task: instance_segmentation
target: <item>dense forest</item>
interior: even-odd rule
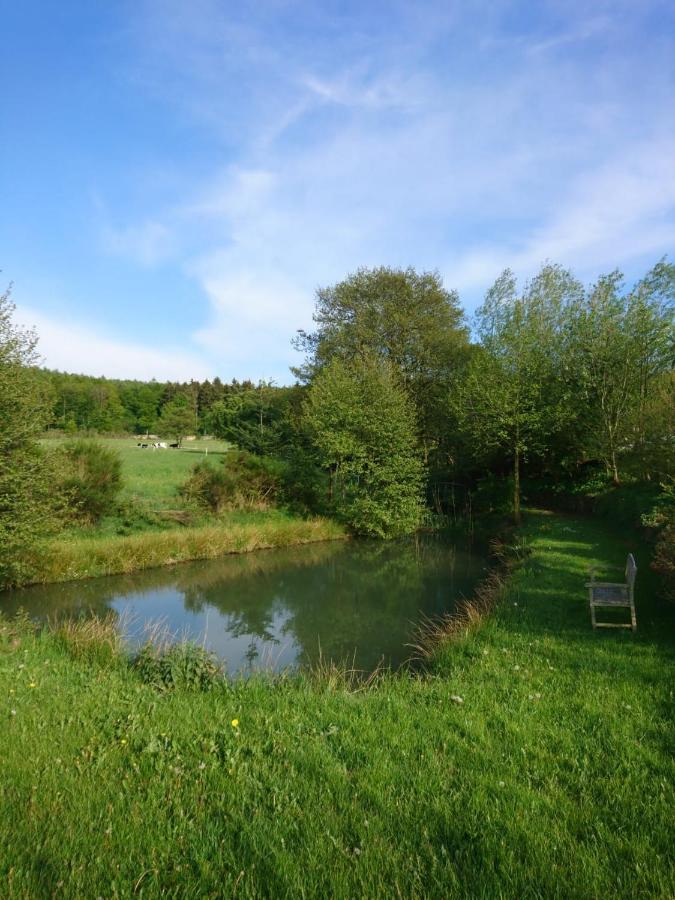
[[[33,509],[41,478],[32,478],[30,488],[19,472],[39,469],[41,454],[34,441],[44,429],[71,434],[157,434],[180,441],[189,434],[206,434],[229,441],[240,452],[223,465],[200,463],[183,493],[219,511],[229,492],[247,482],[296,511],[334,516],[356,532],[387,537],[485,510],[508,512],[519,522],[522,496],[568,501],[619,483],[651,486],[662,500],[642,511],[656,527],[667,530],[672,519],[672,481],[675,448],[673,307],[675,299],[675,265],[661,259],[638,283],[627,287],[620,272],[608,273],[587,287],[559,265],[547,264],[520,288],[513,273],[506,269],[489,290],[470,323],[456,293],[445,288],[438,274],[385,268],[359,270],[339,283],[317,291],[313,332],[298,332],[294,345],[303,355],[293,386],[214,381],[182,383],[124,381],[61,373],[36,368],[35,337],[12,326],[10,296],[3,297],[2,379],[14,382],[3,418],[7,436],[16,420],[19,437],[5,439],[6,473],[15,472],[13,487],[6,489],[7,509]],[[18,535],[19,524],[5,526]]]

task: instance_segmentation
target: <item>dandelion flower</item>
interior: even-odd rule
[[[36,686],[37,686],[35,682],[30,682],[29,684],[29,688],[36,688]]]
[[[232,727],[234,728],[238,728],[239,724],[239,720],[235,718],[231,722]]]
[[[120,741],[120,743],[124,745],[125,744],[127,743],[127,740],[123,738]]]

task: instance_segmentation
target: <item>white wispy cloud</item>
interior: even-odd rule
[[[203,379],[213,375],[199,355],[186,352],[183,348],[155,348],[108,336],[95,329],[73,322],[59,320],[22,305],[16,310],[16,322],[24,327],[35,329],[39,337],[38,351],[45,366],[57,370],[115,378],[122,378],[188,381],[192,378]]]
[[[209,302],[209,315],[192,336],[194,351],[214,359],[222,353],[239,376],[284,378],[293,331],[310,323],[315,286],[336,280],[360,265],[392,264],[441,269],[448,286],[461,288],[470,306],[505,265],[527,277],[546,259],[563,262],[587,277],[607,268],[632,265],[672,250],[675,242],[675,130],[669,62],[673,41],[665,37],[648,52],[630,38],[642,9],[626,5],[619,19],[601,2],[591,16],[575,5],[558,7],[560,27],[531,28],[525,36],[504,26],[509,7],[499,2],[448,12],[442,4],[396,7],[399,26],[382,33],[365,8],[363,21],[347,23],[312,6],[262,8],[245,6],[243,15],[209,0],[187,7],[178,2],[143,6],[144,46],[140,82],[213,135],[214,147],[227,147],[208,169],[186,171],[183,188],[172,204],[118,230],[109,242],[112,249],[147,265],[170,259],[193,279]],[[320,16],[323,43],[297,37]],[[280,32],[276,15],[298,16],[298,28]]]

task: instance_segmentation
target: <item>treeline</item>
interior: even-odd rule
[[[46,427],[74,434],[79,431],[103,434],[147,434],[156,430],[164,409],[178,397],[192,414],[191,431],[203,434],[212,407],[230,395],[253,390],[255,385],[250,381],[224,383],[216,376],[213,381],[167,382],[112,379],[40,369],[40,376],[44,381],[49,400],[49,413]]]
[[[470,324],[455,292],[445,288],[438,274],[386,268],[361,269],[337,284],[317,291],[313,331],[299,332],[294,345],[304,354],[293,387],[219,381],[167,384],[88,378],[35,369],[34,339],[12,326],[9,297],[2,298],[0,346],[7,359],[2,391],[15,398],[3,412],[3,432],[23,436],[3,439],[15,483],[9,510],[35,509],[34,500],[18,503],[19,493],[29,494],[40,459],[33,438],[45,424],[68,431],[157,433],[177,439],[199,430],[230,441],[241,452],[218,465],[202,464],[184,487],[184,496],[217,514],[236,498],[261,496],[304,511],[334,516],[359,533],[390,537],[448,517],[490,509],[509,510],[518,521],[524,482],[531,493],[568,495],[623,482],[672,485],[675,451],[673,310],[675,301],[675,266],[662,259],[635,285],[626,286],[620,272],[608,273],[586,288],[566,269],[549,263],[520,288],[508,269],[495,281]],[[670,505],[643,511],[673,540],[672,490]]]
[[[461,514],[471,507],[509,510],[519,520],[523,479],[532,493],[583,493],[622,481],[666,483],[673,473],[674,449],[673,302],[675,298],[675,266],[661,260],[634,286],[626,287],[619,272],[609,273],[587,288],[563,267],[548,264],[519,289],[514,275],[506,270],[489,290],[473,321],[473,339],[456,293],[446,290],[437,274],[387,269],[361,270],[336,285],[317,292],[313,332],[299,332],[296,342],[305,359],[295,371],[299,384],[282,390],[265,384],[233,393],[213,404],[206,419],[209,431],[256,455],[285,461],[292,475],[294,492],[309,508],[338,515],[358,532],[390,535],[411,530],[425,518]]]

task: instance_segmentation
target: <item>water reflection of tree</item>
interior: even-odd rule
[[[429,535],[396,542],[336,542],[254,553],[205,563],[194,563],[122,576],[34,588],[5,595],[1,607],[10,613],[21,606],[36,617],[83,614],[90,611],[100,615],[110,610],[113,602],[170,588],[181,593],[186,610],[197,614],[212,607],[225,618],[224,630],[235,637],[251,636],[248,655],[252,664],[260,652],[260,643],[270,645],[279,643],[279,621],[285,621],[281,631],[300,651],[301,662],[316,660],[320,651],[326,659],[355,661],[362,669],[374,668],[382,656],[397,664],[405,655],[404,646],[422,609],[429,616],[446,611],[460,592],[468,592],[475,575],[471,572],[467,555],[452,548],[446,540]]]

